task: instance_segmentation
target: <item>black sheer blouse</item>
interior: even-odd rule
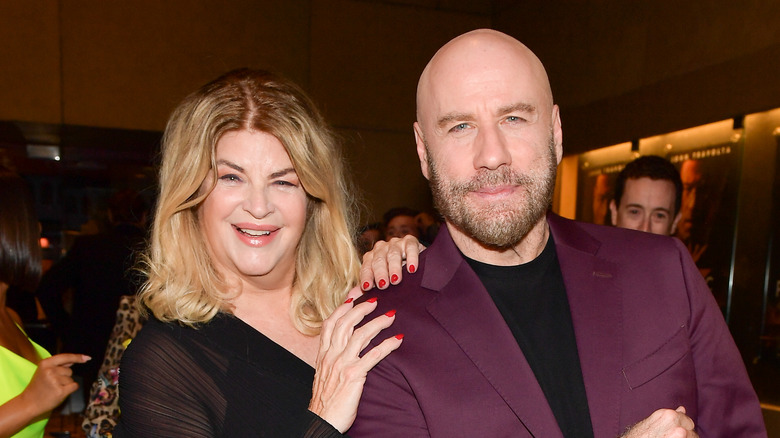
[[[314,373],[313,368],[236,317],[221,313],[210,322],[195,329],[151,319],[130,344],[122,359],[120,371],[120,421],[114,432],[114,437],[344,437],[335,428],[308,410]]]

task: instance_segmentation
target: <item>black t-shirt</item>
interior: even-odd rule
[[[513,266],[498,266],[486,264],[465,257],[469,264],[483,283],[512,332],[537,379],[565,437],[593,437],[592,427],[566,292],[552,236],[550,236],[544,250],[536,259],[524,264]]]

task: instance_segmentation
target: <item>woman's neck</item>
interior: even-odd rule
[[[292,285],[272,290],[263,290],[250,287],[245,287],[233,301],[233,314],[246,323],[308,364],[314,366],[319,343],[319,337],[306,335],[300,332],[295,326],[291,310],[292,290]]]

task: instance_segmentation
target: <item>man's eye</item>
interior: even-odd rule
[[[462,131],[468,128],[470,126],[466,123],[461,123],[456,125],[449,131],[453,132],[457,132]]]

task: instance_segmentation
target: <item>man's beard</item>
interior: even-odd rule
[[[512,247],[522,240],[534,227],[545,214],[551,203],[555,182],[557,166],[554,138],[551,133],[547,154],[543,157],[545,166],[535,167],[522,175],[508,166],[501,166],[495,170],[482,169],[467,182],[447,181],[443,180],[433,160],[431,152],[426,145],[430,185],[435,206],[444,218],[466,234],[486,246],[501,249]],[[518,201],[510,199],[475,205],[468,199],[468,194],[486,187],[502,185],[512,186],[524,192],[522,200]]]

